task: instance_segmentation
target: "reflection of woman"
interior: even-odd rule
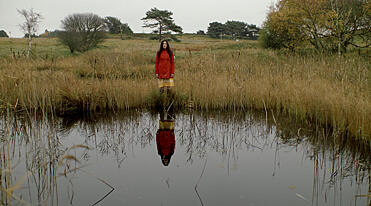
[[[174,124],[174,120],[165,120],[161,117],[159,124],[159,128],[156,134],[156,140],[158,153],[161,157],[161,160],[164,166],[168,166],[171,158],[174,153],[175,145]]]
[[[155,72],[156,77],[158,80],[158,85],[160,89],[160,93],[164,91],[164,89],[168,91],[172,87],[174,86],[174,55],[170,48],[168,41],[164,40],[162,42],[161,40],[160,48],[156,55]]]

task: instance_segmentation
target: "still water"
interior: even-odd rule
[[[230,114],[212,113],[207,114],[197,113],[167,113],[131,112],[122,114],[99,115],[81,118],[56,118],[28,115],[13,117],[3,117],[1,121],[1,203],[5,205],[185,205],[241,205],[254,206],[273,205],[277,206],[298,205],[370,205],[370,146],[342,138],[336,138],[336,133],[303,125],[296,125],[288,120],[259,114],[234,113]]]

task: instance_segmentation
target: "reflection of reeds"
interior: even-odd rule
[[[365,145],[351,141],[344,141],[344,139],[333,134],[334,136],[323,133],[319,133],[319,135],[309,139],[309,143],[313,145],[311,150],[308,150],[308,155],[310,155],[313,160],[314,175],[313,180],[313,194],[312,201],[316,203],[315,205],[319,205],[318,200],[332,194],[335,196],[341,195],[342,188],[346,181],[349,177],[356,176],[353,180],[356,190],[353,197],[354,202],[358,202],[361,195],[370,191],[360,191],[361,184],[367,181],[370,187],[371,183],[368,177],[371,171],[371,160],[370,158],[371,154],[369,145]],[[321,175],[320,170],[329,171],[328,173],[324,172]]]
[[[70,185],[72,186],[73,182],[68,175],[71,171],[77,172],[81,171],[84,165],[79,165],[80,159],[75,155],[70,152],[80,149],[86,150],[90,149],[86,145],[78,144],[67,148],[60,144],[54,125],[46,116],[38,120],[35,116],[12,116],[8,114],[0,120],[1,140],[0,155],[0,205],[10,205],[20,203],[27,205],[33,204],[44,205],[51,205],[58,204],[58,183],[57,179],[61,174],[68,179]],[[100,178],[94,177],[106,185],[106,182]],[[29,193],[21,192],[25,187]],[[19,171],[18,167],[23,168]],[[20,171],[22,175],[18,176]]]
[[[181,131],[180,143],[186,146],[188,155],[190,160],[200,153],[203,158],[204,151],[211,150],[219,152],[226,158],[228,173],[231,166],[229,165],[230,157],[238,158],[238,151],[244,148],[248,150],[264,150],[268,147],[276,147],[273,176],[275,176],[276,170],[276,161],[280,161],[276,154],[282,148],[292,147],[293,149],[299,147],[303,148],[305,153],[313,162],[313,180],[312,205],[321,205],[323,200],[341,197],[343,192],[342,188],[346,181],[352,181],[355,185],[354,195],[352,201],[357,202],[364,202],[359,198],[366,198],[369,205],[369,191],[360,190],[361,186],[366,183],[371,187],[370,175],[371,169],[371,151],[368,141],[361,140],[357,140],[340,135],[340,132],[314,128],[307,125],[299,124],[295,120],[285,119],[281,119],[277,125],[273,117],[268,118],[263,114],[256,114],[253,119],[244,119],[244,116],[240,117],[231,115],[227,115],[223,118],[215,120],[214,115],[203,114],[197,117],[190,115],[193,118],[180,119],[176,120],[183,122],[176,129]],[[271,130],[265,127],[270,125],[279,139],[273,139],[269,137]],[[295,193],[298,197],[306,201],[310,201],[299,193]],[[264,126],[264,122],[270,123]]]
[[[19,197],[17,189],[20,184],[25,185],[26,181],[21,181],[21,177],[29,172],[30,176],[27,180],[29,195],[19,200],[33,204],[58,204],[58,191],[62,190],[60,181],[70,182],[67,190],[73,199],[73,182],[69,175],[89,175],[111,188],[110,192],[102,196],[109,195],[113,188],[104,180],[91,174],[83,163],[89,160],[89,155],[84,155],[92,149],[103,155],[113,156],[119,168],[130,151],[135,146],[143,148],[151,145],[154,139],[153,135],[157,130],[157,116],[132,110],[130,114],[121,115],[117,113],[109,114],[105,113],[73,119],[66,123],[66,119],[47,117],[27,116],[5,117],[0,121],[1,129],[0,166],[1,172],[0,182],[2,187],[1,198],[2,204],[7,204],[15,198]],[[175,130],[178,144],[185,147],[186,157],[192,164],[193,159],[206,157],[209,151],[213,151],[219,154],[226,163],[228,171],[234,167],[229,163],[237,160],[240,153],[246,151],[263,151],[270,148],[276,147],[278,153],[281,148],[288,147],[296,148],[302,144],[308,157],[313,159],[314,167],[313,202],[317,201],[323,191],[330,191],[333,185],[340,185],[345,178],[352,178],[358,185],[367,181],[367,176],[370,172],[370,148],[367,141],[358,141],[352,138],[344,138],[334,131],[302,125],[291,119],[284,119],[284,115],[275,115],[275,119],[264,113],[259,113],[248,115],[241,113],[194,113],[182,115],[177,115]],[[75,129],[85,138],[85,143],[67,147],[61,144],[58,137]],[[17,162],[24,163],[26,170],[20,174],[13,172],[18,166]],[[5,191],[13,191],[13,197],[9,197]],[[321,177],[320,170],[324,171],[325,176]],[[68,178],[57,178],[61,175]],[[273,138],[273,131],[277,138]],[[81,152],[72,153],[77,150]]]

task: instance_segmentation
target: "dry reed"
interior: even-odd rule
[[[371,73],[369,60],[361,57],[351,56],[346,57],[281,55],[276,52],[258,49],[254,42],[244,41],[239,42],[199,39],[185,39],[180,43],[172,43],[176,55],[175,94],[175,105],[179,108],[192,107],[203,110],[238,110],[253,109],[262,110],[266,109],[289,115],[300,120],[306,120],[342,131],[346,131],[352,136],[370,140],[371,128]],[[77,56],[67,57],[60,56],[53,59],[37,58],[28,60],[21,58],[7,57],[0,59],[0,100],[1,108],[11,108],[17,111],[22,110],[31,111],[38,110],[49,113],[67,114],[77,112],[88,112],[100,110],[117,110],[139,108],[150,108],[154,106],[159,97],[154,76],[154,58],[158,45],[156,41],[142,40],[128,40],[124,41],[112,39],[106,42],[106,47]]]

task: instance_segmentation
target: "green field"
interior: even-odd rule
[[[370,58],[359,56],[355,53],[340,57],[336,56],[285,54],[281,52],[261,49],[256,41],[243,40],[239,41],[213,39],[192,35],[179,36],[180,42],[169,42],[176,56],[175,81],[175,107],[181,109],[241,111],[248,109],[260,110],[272,114],[285,114],[309,124],[325,126],[358,138],[371,140],[371,77]],[[23,55],[27,48],[27,40],[1,38],[0,43],[0,105],[3,111],[9,110],[30,112],[35,111],[63,114],[112,110],[122,110],[155,107],[160,97],[154,76],[155,53],[159,47],[159,42],[142,38],[134,38],[127,40],[116,38],[107,39],[99,48],[85,53],[70,54],[68,48],[64,47],[55,39],[40,38],[34,39],[32,57],[28,59]]]

